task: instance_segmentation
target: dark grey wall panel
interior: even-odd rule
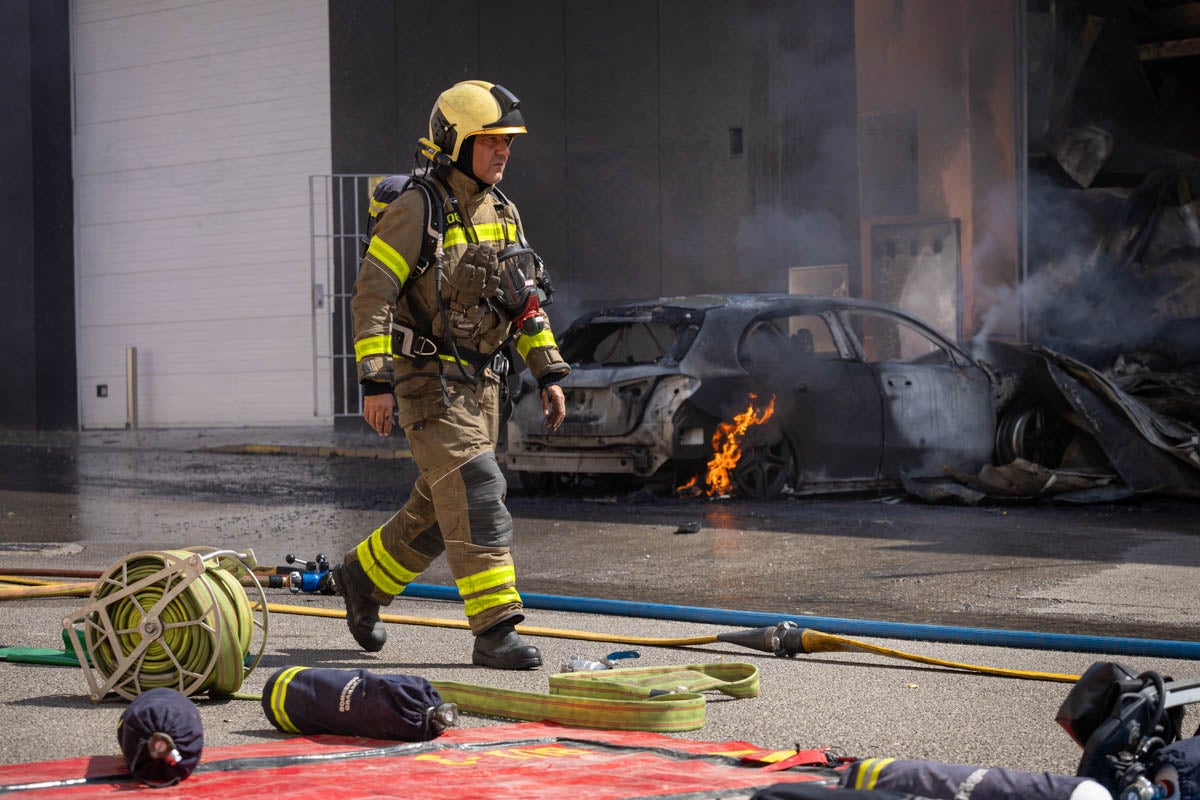
[[[845,262],[858,282],[856,130],[853,0],[730,0],[718,2],[619,0],[609,4],[524,0],[502,6],[459,0],[438,6],[438,13],[413,16],[406,3],[333,3],[334,40],[354,41],[339,26],[367,26],[382,55],[369,58],[334,47],[334,109],[359,94],[380,101],[378,86],[389,85],[392,107],[379,140],[333,129],[336,168],[407,170],[416,136],[424,133],[429,108],[437,94],[457,80],[476,77],[504,84],[521,98],[530,133],[517,142],[502,188],[520,204],[530,240],[549,264],[559,290],[552,316],[559,329],[576,314],[616,300],[704,291],[786,290],[788,266]],[[740,130],[742,153],[731,153],[731,129]],[[377,32],[391,26],[395,39],[390,51]],[[342,4],[358,9],[353,15],[334,12]],[[395,64],[392,77],[377,74],[388,63]]]
[[[403,155],[411,152],[411,134],[401,137],[396,102],[397,86],[400,70],[395,32],[397,9],[393,4],[359,0],[333,0],[329,3],[332,161],[333,172],[343,174],[368,173],[382,169],[395,170]]]
[[[576,313],[616,300],[657,295],[661,287],[660,229],[661,179],[659,168],[660,116],[658,3],[623,0],[603,5],[568,3],[564,31],[566,46],[567,257],[570,264],[565,307]]]
[[[427,134],[429,114],[435,99],[441,91],[462,80],[482,78],[479,72],[481,42],[479,24],[481,4],[473,0],[448,0],[427,6],[406,2],[395,2],[396,91],[393,101],[396,107],[397,127],[393,134],[402,157],[399,165],[405,172],[410,168],[417,138]]]
[[[749,174],[744,148],[753,129],[748,100],[751,76],[749,54],[753,41],[747,28],[745,2],[707,3],[699,14],[697,4],[683,0],[665,0],[659,5],[662,31],[660,84],[660,155],[662,210],[662,283],[664,295],[700,291],[745,291],[747,268],[738,245],[739,230],[748,216]],[[742,130],[743,153],[731,154],[730,129]]]
[[[508,87],[520,98],[529,133],[516,141],[502,187],[520,207],[530,243],[544,259],[556,284],[564,289],[549,312],[556,328],[568,323],[569,311],[564,310],[572,278],[566,247],[566,167],[563,5],[559,0],[539,0],[514,4],[484,4],[479,29],[485,33],[480,55],[480,77]]]
[[[853,3],[846,0],[807,0],[803,3],[776,0],[751,4],[749,24],[752,37],[750,111],[755,127],[747,148],[750,162],[751,226],[744,226],[740,250],[755,268],[747,280],[764,288],[785,290],[778,277],[789,266],[848,263],[853,293],[859,288],[856,129],[856,98]]]
[[[75,303],[73,189],[71,149],[71,85],[69,20],[66,0],[51,2],[31,0],[32,66],[31,73],[34,182],[33,191],[36,296],[35,309],[37,428],[41,430],[69,430],[78,427]]]
[[[4,263],[0,271],[0,336],[6,344],[0,351],[0,373],[12,384],[0,392],[0,419],[7,428],[34,428],[36,420],[36,341],[34,335],[34,265],[32,129],[33,123],[30,66],[31,42],[28,0],[0,0],[0,15],[5,22],[0,31],[0,104],[7,110],[5,123],[0,126],[0,227],[0,238],[4,243]]]
[[[0,269],[0,338],[6,343],[0,353],[0,371],[5,385],[0,394],[0,427],[19,429],[70,429],[77,426],[75,359],[69,60],[66,0],[0,0],[0,106],[6,110],[4,124],[0,126],[0,241],[4,241],[4,262]]]

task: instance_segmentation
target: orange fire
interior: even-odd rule
[[[714,432],[712,439],[713,456],[707,463],[705,479],[707,496],[729,494],[733,487],[731,474],[742,458],[741,444],[748,430],[765,422],[773,416],[775,404],[774,394],[766,407],[760,410],[755,408],[756,395],[750,394],[748,407],[742,412],[734,416],[733,421],[720,423]],[[683,493],[697,486],[699,476],[694,476],[689,482],[677,488],[677,493]]]

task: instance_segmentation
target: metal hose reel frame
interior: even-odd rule
[[[62,622],[89,687],[92,702],[98,702],[111,690],[130,701],[142,692],[161,687],[172,688],[187,696],[197,693],[234,694],[258,664],[265,650],[268,625],[267,599],[253,571],[254,553],[241,554],[228,550],[200,547],[187,549],[137,552],[114,563],[102,572],[85,606]],[[256,591],[257,606],[252,606],[244,584]]]

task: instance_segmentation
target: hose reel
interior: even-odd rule
[[[64,618],[63,624],[89,686],[91,702],[98,702],[111,690],[130,701],[144,691],[162,687],[175,689],[186,696],[198,693],[234,694],[261,660],[266,644],[268,605],[262,587],[253,573],[254,555],[210,548],[136,552],[104,569],[85,606],[73,616]],[[257,615],[244,586],[257,591]]]

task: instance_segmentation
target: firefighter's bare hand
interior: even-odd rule
[[[393,425],[393,413],[395,405],[395,400],[393,395],[389,393],[365,396],[363,403],[363,415],[366,422],[381,436],[388,436],[391,432]]]
[[[565,397],[562,387],[556,384],[550,384],[541,390],[542,409],[547,429],[551,431],[557,430],[565,419]]]

